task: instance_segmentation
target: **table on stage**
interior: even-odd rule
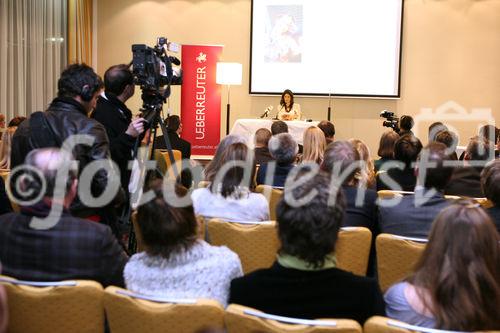
[[[254,136],[256,131],[261,128],[266,128],[270,130],[273,120],[265,119],[238,119],[233,126],[230,134],[236,134],[245,137],[249,146],[253,147],[254,143]],[[289,132],[294,139],[297,143],[302,144],[303,142],[303,134],[306,129],[311,126],[316,126],[320,122],[316,121],[307,122],[305,121],[286,121],[288,126]]]

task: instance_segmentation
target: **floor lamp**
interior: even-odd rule
[[[229,133],[230,117],[230,85],[242,85],[242,64],[238,63],[218,62],[216,68],[216,84],[227,85],[228,96],[227,100],[226,117],[226,135],[230,134]]]

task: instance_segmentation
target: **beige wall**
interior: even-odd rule
[[[435,108],[451,99],[468,109],[479,107],[491,108],[495,118],[500,117],[500,0],[406,0],[404,12],[402,78],[401,85],[401,99],[357,99],[335,98],[333,102],[333,121],[337,127],[337,139],[361,138],[375,153],[380,135],[384,131],[378,114],[383,109],[389,109],[401,114],[417,115],[422,107]],[[244,77],[242,86],[231,88],[232,121],[238,118],[258,117],[269,104],[277,104],[278,96],[249,96],[250,20],[251,0],[229,0],[209,1],[199,0],[171,1],[97,0],[97,70],[101,74],[112,64],[129,62],[131,58],[131,44],[142,43],[153,45],[157,36],[164,36],[181,44],[211,44],[224,45],[222,61],[239,62],[243,64]],[[328,98],[306,98],[298,96],[297,100],[308,117],[318,120],[325,119],[328,102]],[[466,123],[452,122],[460,132],[462,145],[475,132],[477,123],[472,121]],[[173,113],[179,114],[180,89],[175,87],[169,104]],[[136,93],[129,105],[133,111],[138,110],[140,103],[140,94]],[[223,89],[222,109],[225,109],[226,95]],[[222,116],[222,132],[225,128],[225,116]],[[423,130],[420,134],[423,142],[427,141]],[[313,74],[303,80],[315,80]]]

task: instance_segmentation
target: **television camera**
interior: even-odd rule
[[[396,133],[400,133],[399,122],[399,118],[395,116],[394,112],[392,112],[388,110],[384,110],[380,113],[380,117],[385,118],[382,125],[386,127],[392,128]]]
[[[132,47],[133,58],[132,63],[132,71],[134,78],[134,83],[140,86],[142,92],[141,96],[143,103],[141,111],[143,116],[147,123],[146,125],[150,126],[160,111],[162,105],[170,95],[170,85],[182,85],[182,71],[179,66],[181,61],[173,56],[168,55],[167,51],[178,52],[178,45],[169,41],[164,37],[158,37],[156,45],[153,48],[143,44],[133,44]]]

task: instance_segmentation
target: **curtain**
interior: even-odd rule
[[[16,116],[27,116],[35,111],[44,110],[50,101],[55,97],[57,90],[57,81],[67,61],[66,50],[66,25],[67,9],[66,0],[0,0],[0,112],[6,115],[7,121]]]
[[[85,63],[90,66],[92,66],[92,16],[93,5],[92,0],[68,0],[68,63]]]

